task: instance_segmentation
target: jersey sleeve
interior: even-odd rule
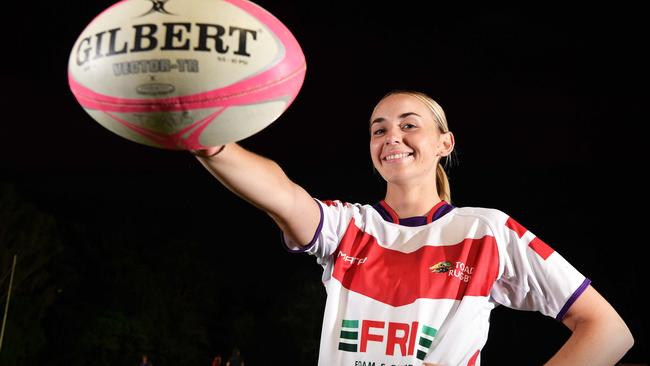
[[[315,256],[320,264],[325,265],[331,255],[336,249],[342,237],[353,218],[355,213],[358,209],[356,205],[336,200],[322,200],[315,199],[319,205],[321,215],[319,224],[311,242],[304,246],[299,245],[293,241],[283,233],[282,237],[284,245],[290,252],[299,253],[305,252]]]
[[[512,218],[504,214],[496,225],[496,237],[499,250],[500,274],[491,292],[491,296],[496,302],[514,309],[537,311],[561,321],[566,312],[585,289],[589,286],[590,282],[563,257],[551,247]]]

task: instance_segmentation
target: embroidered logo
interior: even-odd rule
[[[445,273],[449,271],[452,267],[452,263],[448,261],[444,261],[436,264],[428,268],[433,272],[436,273]]]
[[[457,279],[466,283],[470,280],[475,270],[474,266],[467,265],[463,262],[457,261],[454,269],[448,272],[449,277],[453,277]]]
[[[368,257],[364,257],[360,258],[350,256],[345,253],[341,251],[338,254],[337,258],[339,257],[343,257],[343,261],[350,264],[351,265],[353,264],[360,265],[364,263],[368,260]]]

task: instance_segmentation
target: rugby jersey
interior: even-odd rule
[[[497,209],[453,206],[442,200],[426,216],[402,219],[383,201],[373,206],[335,201],[317,201],[321,211],[321,219],[313,239],[307,246],[301,247],[283,235],[284,243],[291,252],[307,252],[315,257],[324,270],[322,278],[327,294],[320,345],[319,366],[394,365],[420,365],[425,362],[447,365],[480,365],[480,352],[487,341],[490,311],[498,304],[521,310],[537,311],[560,320],[571,305],[588,286],[590,282],[558,253],[511,217]]]

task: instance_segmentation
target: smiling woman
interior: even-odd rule
[[[328,291],[320,345],[319,365],[368,364],[480,365],[482,351],[487,341],[491,310],[498,304],[521,310],[536,311],[560,321],[572,331],[570,338],[549,361],[547,365],[612,365],[632,347],[633,339],[625,323],[614,309],[591,285],[590,281],[554,249],[507,214],[497,209],[474,207],[456,207],[452,205],[448,180],[439,160],[452,155],[455,140],[448,127],[444,111],[432,98],[420,92],[396,91],[384,96],[374,108],[370,121],[370,151],[373,163],[387,184],[385,197],[373,205],[316,199],[288,178],[277,163],[246,150],[234,143],[193,152],[204,166],[227,188],[270,215],[283,232],[284,243],[290,252],[312,254],[323,267],[322,281]]]
[[[408,179],[412,178],[431,179],[431,177],[417,175],[434,175],[436,184],[429,187],[437,192],[421,192],[421,197],[429,197],[433,200],[444,200],[451,203],[451,194],[447,176],[439,162],[443,157],[447,157],[454,151],[454,136],[449,130],[445,114],[437,102],[423,94],[411,91],[395,91],[386,95],[373,111],[370,128],[371,135],[370,144],[370,153],[375,167],[386,181],[390,182],[396,179]],[[407,162],[415,162],[419,170],[413,173],[415,178],[408,175],[394,176],[402,168],[407,166]],[[394,190],[405,186],[400,184],[388,184],[387,201],[391,203],[393,195],[402,196],[400,192],[390,193]],[[432,207],[432,202],[419,202],[424,206]],[[410,216],[416,216],[417,212],[413,214],[403,213]]]

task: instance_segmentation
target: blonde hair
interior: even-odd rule
[[[382,97],[379,102],[392,95],[399,94],[408,95],[417,99],[427,106],[432,113],[439,130],[442,133],[450,132],[445,113],[441,106],[432,98],[426,94],[421,92],[408,90],[393,90]],[[449,180],[447,175],[442,165],[439,162],[436,168],[436,186],[437,192],[441,200],[451,203],[451,196]],[[445,164],[450,161],[451,155],[446,160]]]

